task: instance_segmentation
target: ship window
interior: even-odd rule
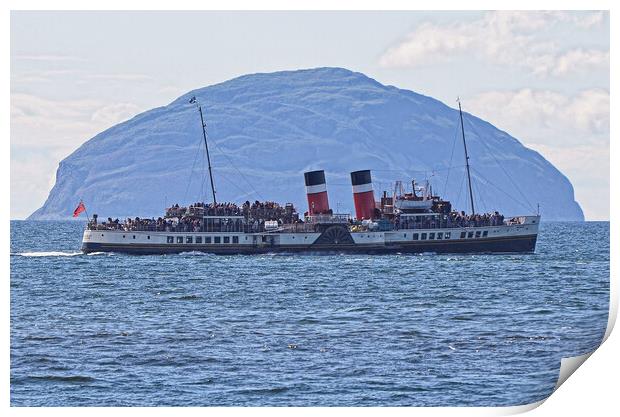
[[[427,233],[421,233],[421,240],[426,240],[427,236]]]
[[[217,244],[221,243],[221,237],[219,236],[215,236],[214,239],[214,243]]]
[[[438,232],[437,235],[437,239],[443,239],[443,232]]]
[[[488,232],[489,231],[485,230],[482,235],[483,237],[487,237],[488,236]]]
[[[104,235],[102,232],[101,236],[103,237]]]
[[[239,237],[237,236],[233,236],[232,240],[234,244],[238,244],[239,242]]]
[[[474,234],[474,232],[472,231],[470,232],[468,232],[468,236],[466,237],[471,238],[472,238]]]
[[[461,232],[460,237],[460,239],[464,239],[466,236],[466,232]]]
[[[211,237],[209,236],[205,236],[205,242],[206,244],[210,244],[211,242]]]
[[[407,236],[406,232],[405,234],[404,232],[404,238],[408,237]]]
[[[446,239],[450,239],[451,235],[451,232],[445,232],[444,238]]]
[[[481,231],[476,231],[475,236],[477,238],[479,238],[481,235]]]
[[[181,236],[177,236],[177,243],[183,243],[183,237]]]
[[[133,239],[136,239],[136,235],[133,235]]]
[[[186,236],[186,243],[193,243],[193,237],[191,236]]]
[[[418,240],[419,236],[418,233],[413,233],[413,240]]]
[[[435,234],[436,233],[433,232],[429,233],[429,240],[435,239]]]
[[[125,238],[127,236],[124,235],[121,237]]]
[[[174,243],[174,237],[172,236],[167,236],[167,243]]]
[[[230,237],[228,236],[224,236],[223,239],[223,243],[227,244],[230,243]]]
[[[200,244],[202,243],[202,236],[196,236],[195,241],[195,243]]]
[[[150,240],[150,235],[147,235],[147,239]]]

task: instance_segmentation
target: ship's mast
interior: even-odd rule
[[[464,128],[462,111],[461,106],[460,99],[457,98],[457,103],[458,101],[460,119],[462,134],[465,156],[466,168],[467,172],[468,184],[472,215],[475,214],[473,194],[472,189],[470,172],[469,159],[466,143],[465,136]]]
[[[213,199],[214,207],[216,204],[216,192],[214,187],[214,183],[212,173],[212,168],[210,160],[210,156],[207,142],[207,138],[202,110],[200,104],[198,104],[199,113],[200,113],[201,124],[203,135],[204,142],[208,164],[208,168]],[[196,103],[196,98],[193,96],[189,103]]]

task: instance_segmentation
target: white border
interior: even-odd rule
[[[594,412],[598,415],[606,415],[618,406],[617,394],[619,338],[616,331],[569,380],[540,407],[534,411],[533,415],[581,415]],[[425,10],[429,5],[434,10],[464,10],[464,3],[457,1],[441,1],[413,3],[403,0],[384,0],[380,2],[363,0],[354,2],[327,0],[302,1],[264,0],[259,5],[261,10],[352,10],[351,5],[360,10]],[[167,2],[159,0],[143,3],[116,0],[84,2],[73,0],[59,0],[53,4],[55,10],[136,10],[145,6],[152,10],[257,10],[259,4],[251,1],[210,2],[194,0]],[[546,0],[523,0],[518,2],[472,1],[467,3],[468,9],[518,9],[522,10],[563,9],[589,10],[600,9],[611,10],[611,39],[617,39],[618,19],[614,7],[616,3],[609,1],[588,1],[562,2]],[[3,3],[1,52],[4,58],[2,91],[4,99],[5,110],[1,113],[5,147],[9,147],[10,105],[10,75],[9,71],[10,27],[10,10],[49,10],[51,5],[45,1],[18,1],[10,0]],[[9,349],[10,309],[10,270],[7,258],[3,291],[4,310],[2,332],[5,342],[2,346],[3,358],[3,405],[10,415],[17,414],[44,413],[48,415],[83,415],[84,409],[46,408],[37,409],[9,408],[10,353]],[[462,415],[502,415],[525,411],[532,406],[504,408],[408,408],[354,409],[355,414],[374,415],[378,413],[429,415],[457,414]],[[317,413],[339,415],[346,410],[334,408],[306,409],[273,408],[216,408],[208,409],[208,413],[227,414],[242,412],[263,415],[313,415]],[[157,417],[174,413],[203,414],[206,410],[198,408],[179,409],[161,408],[90,408],[87,413],[95,415],[146,413]],[[618,144],[611,142],[611,190],[611,214],[618,210]],[[616,257],[612,257],[611,268],[612,284],[612,297],[608,337],[616,318],[618,301]],[[2,180],[4,195],[9,196],[10,150],[5,148]],[[617,253],[618,243],[618,225],[611,220],[611,253]],[[7,220],[1,223],[6,255],[10,252],[9,224]],[[617,114],[614,97],[618,87],[611,77],[611,114]],[[611,74],[617,74],[615,45],[612,41],[611,48]],[[4,219],[9,219],[9,204],[0,204],[0,213],[5,214]],[[617,123],[612,117],[610,137],[616,137]]]

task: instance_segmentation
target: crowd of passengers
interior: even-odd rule
[[[128,218],[122,221],[117,218],[116,219],[108,218],[105,222],[98,223],[96,218],[94,218],[90,225],[90,229],[103,230],[112,230],[135,231],[139,230],[148,231],[170,231],[180,226],[184,229],[192,229],[196,225],[186,221],[181,224],[168,219],[165,219],[160,217],[156,219],[154,218],[149,219],[136,217],[137,218]]]
[[[421,229],[436,228],[471,227],[498,226],[504,224],[504,216],[498,212],[490,213],[468,215],[463,211],[459,212],[453,211],[446,216],[419,216],[417,222],[408,217],[401,218],[397,226],[402,229],[410,229],[417,228]]]
[[[176,204],[166,210],[166,216],[157,218],[128,218],[123,221],[116,219],[108,218],[106,222],[98,223],[95,216],[90,225],[90,229],[103,230],[147,231],[192,232],[203,232],[203,216],[239,217],[243,216],[246,219],[236,218],[225,218],[209,224],[210,231],[259,231],[264,229],[265,221],[277,221],[279,225],[286,224],[296,224],[302,222],[292,204],[287,204],[283,207],[277,203],[272,201],[261,202],[256,200],[253,204],[247,201],[241,207],[229,202],[215,204],[211,203],[206,204],[198,202],[185,207]]]
[[[262,202],[258,200],[254,202],[246,201],[243,205],[239,206],[235,203],[227,202],[217,204],[197,202],[186,207],[176,204],[166,210],[166,218],[182,218],[187,216],[191,217],[216,216],[243,216],[247,220],[251,222],[256,220],[260,221],[273,220],[279,221],[285,224],[289,224],[294,223],[298,220],[298,216],[292,204],[286,204],[284,207],[277,203],[272,201],[268,201]]]
[[[96,214],[88,228],[97,230],[195,232],[210,231],[221,232],[256,232],[264,230],[265,221],[277,221],[279,226],[284,225],[298,225],[303,223],[292,204],[287,204],[283,207],[277,203],[272,201],[250,203],[246,201],[241,207],[229,202],[215,204],[195,203],[183,208],[176,204],[166,210],[166,216],[157,218],[128,218],[123,221],[110,218],[98,224]],[[411,217],[402,217],[395,222],[395,228],[400,229],[415,229],[498,226],[504,224],[504,217],[499,212],[469,215],[464,212],[450,211],[447,215],[431,216],[418,216],[415,220]],[[222,216],[223,218],[213,221],[203,219],[203,216]],[[227,216],[240,218],[224,218]],[[208,225],[203,226],[206,220]],[[376,217],[381,217],[379,212]]]
[[[211,203],[196,202],[187,207],[176,204],[166,210],[166,217],[173,217],[194,216],[198,217],[207,216],[239,216],[243,215],[242,208],[238,207],[235,203],[228,202],[215,204]]]

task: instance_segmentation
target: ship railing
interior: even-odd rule
[[[87,225],[88,230],[107,231],[131,231],[192,233],[203,232],[232,232],[253,233],[266,232],[264,222],[257,221],[248,223],[240,222],[220,223],[212,224],[207,217],[205,224],[201,226],[189,224],[163,224],[151,223],[147,224],[135,223],[95,223],[91,221]],[[520,225],[528,223],[529,216],[515,216],[500,222],[487,220],[481,221],[462,219],[452,220],[447,217],[425,221],[402,220],[393,225],[395,230],[438,229],[484,227]],[[349,224],[349,214],[337,216],[327,215],[308,216],[306,223],[289,223],[281,224],[277,229],[269,230],[274,233],[283,232],[314,232],[318,224],[332,223]],[[358,230],[368,230],[364,225],[357,225]]]
[[[123,231],[130,232],[134,231],[145,232],[200,232],[202,231],[200,227],[188,225],[139,225],[118,223],[117,225],[99,224],[88,224],[88,230],[105,231]]]
[[[481,222],[470,221],[458,222],[447,222],[444,221],[436,223],[432,222],[428,223],[420,222],[422,223],[412,223],[402,222],[395,225],[397,230],[428,229],[452,229],[457,228],[490,227],[519,224],[524,224],[519,222],[506,222],[501,223]]]
[[[306,216],[306,223],[315,224],[336,223],[340,223],[342,224],[350,222],[351,218],[350,214],[346,213],[347,214],[341,213],[335,213],[333,214],[324,214],[312,215]]]
[[[279,232],[288,233],[312,233],[316,231],[314,224],[308,223],[295,223],[291,224],[285,224],[281,226],[278,230]]]

